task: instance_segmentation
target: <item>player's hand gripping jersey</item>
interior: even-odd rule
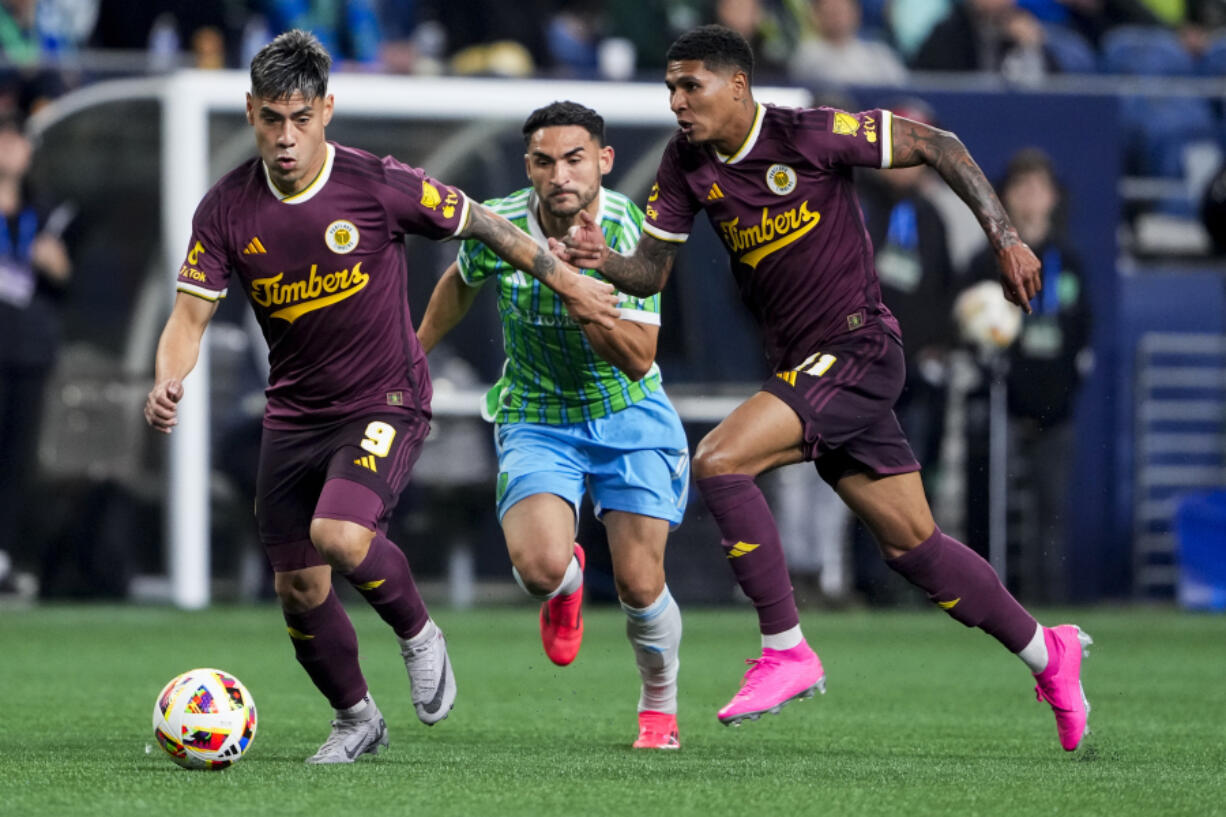
[[[698,211],[704,210],[728,252],[743,301],[763,328],[767,357],[775,371],[796,367],[813,351],[840,335],[874,325],[898,334],[898,324],[882,302],[870,244],[853,187],[852,166],[891,167],[890,112],[877,109],[854,114],[828,108],[798,109],[758,105],[753,127],[743,145],[729,157],[708,146],[691,144],[679,133],[666,148],[645,211],[644,232],[662,241],[685,241]]]
[[[390,157],[381,159],[365,152],[329,143],[327,159],[319,175],[304,191],[288,196],[275,189],[258,157],[243,164],[216,183],[196,209],[188,253],[178,275],[177,290],[213,301],[225,296],[234,275],[251,302],[269,347],[270,370],[265,426],[279,428],[340,420],[370,409],[391,406],[412,407],[428,415],[432,392],[425,358],[412,327],[407,299],[406,233],[439,239],[456,235],[466,223],[469,201],[458,188],[445,185]]]
[[[487,394],[483,410],[486,419],[500,423],[522,422],[552,424],[566,424],[599,418],[633,405],[660,388],[660,372],[654,363],[646,376],[636,382],[596,355],[579,325],[572,320],[555,292],[521,271],[515,271],[482,243],[471,239],[464,241],[457,259],[460,275],[468,285],[477,285],[493,277],[498,281],[498,306],[502,320],[505,348],[508,358],[501,378]],[[640,238],[643,213],[621,193],[601,188],[598,222],[609,246],[618,251],[630,253]],[[532,236],[539,243],[547,247],[547,239],[536,217],[538,204],[533,188],[525,188],[504,198],[487,201],[485,205]],[[619,306],[622,319],[660,325],[660,295],[641,299],[621,293]],[[600,277],[598,273],[584,269],[584,274]]]

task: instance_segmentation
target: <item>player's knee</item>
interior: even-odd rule
[[[709,434],[699,444],[693,456],[692,465],[694,474],[697,479],[704,479],[709,477],[740,473],[745,473],[743,466],[718,440],[713,440]]]
[[[627,575],[618,575],[614,578],[619,599],[628,606],[638,608],[646,608],[656,601],[663,591],[665,582],[662,571],[646,570],[638,572],[632,572]]]
[[[344,572],[348,572],[359,566],[368,549],[374,533],[357,524],[340,520],[318,517],[312,520],[310,528],[311,541],[317,552],[333,567]]]
[[[274,589],[283,610],[289,613],[302,613],[315,608],[324,602],[330,589],[330,582],[322,580],[311,572],[276,573],[274,579]]]
[[[920,519],[897,517],[872,529],[883,558],[892,559],[903,555],[923,543],[932,535],[935,525]]]
[[[571,558],[557,558],[547,554],[533,554],[521,556],[514,565],[524,587],[533,595],[546,595],[553,592],[562,584]]]

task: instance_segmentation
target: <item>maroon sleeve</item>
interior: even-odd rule
[[[231,268],[222,215],[222,195],[215,187],[202,199],[193,216],[192,233],[185,258],[177,275],[176,290],[215,302],[226,295]]]
[[[469,212],[469,199],[459,188],[445,184],[426,175],[424,171],[387,156],[382,160],[385,182],[385,189],[381,199],[391,221],[406,233],[420,235],[433,239],[443,239],[456,236],[466,225]]]
[[[665,150],[646,204],[643,209],[645,215],[643,232],[659,240],[680,243],[686,241],[700,207],[690,193],[680,162],[676,141],[672,141]]]
[[[888,110],[876,109],[855,113],[823,107],[804,111],[802,117],[814,119],[814,127],[796,129],[798,146],[816,165],[824,167],[849,166],[888,168],[892,165],[891,122],[892,115]]]

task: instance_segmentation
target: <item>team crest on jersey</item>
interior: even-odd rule
[[[442,197],[438,189],[429,182],[423,180],[420,201],[422,205],[432,210],[437,209],[438,205],[442,202]]]
[[[855,116],[845,112],[839,111],[835,113],[832,128],[833,133],[837,135],[844,135],[855,136],[860,128],[860,120]]]
[[[332,222],[325,230],[325,242],[332,251],[338,254],[348,254],[358,246],[359,238],[359,231],[351,221],[341,219]]]
[[[790,194],[797,186],[797,175],[793,168],[784,164],[774,164],[766,171],[766,183],[770,190],[780,196]]]

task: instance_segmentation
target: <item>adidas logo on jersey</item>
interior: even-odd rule
[[[245,255],[258,254],[266,254],[266,249],[258,237],[252,238],[241,253]]]
[[[376,457],[369,455],[353,460],[353,464],[366,468],[371,471],[377,473]]]
[[[711,201],[724,198],[724,194],[717,183],[713,183],[706,197],[706,200]]]

